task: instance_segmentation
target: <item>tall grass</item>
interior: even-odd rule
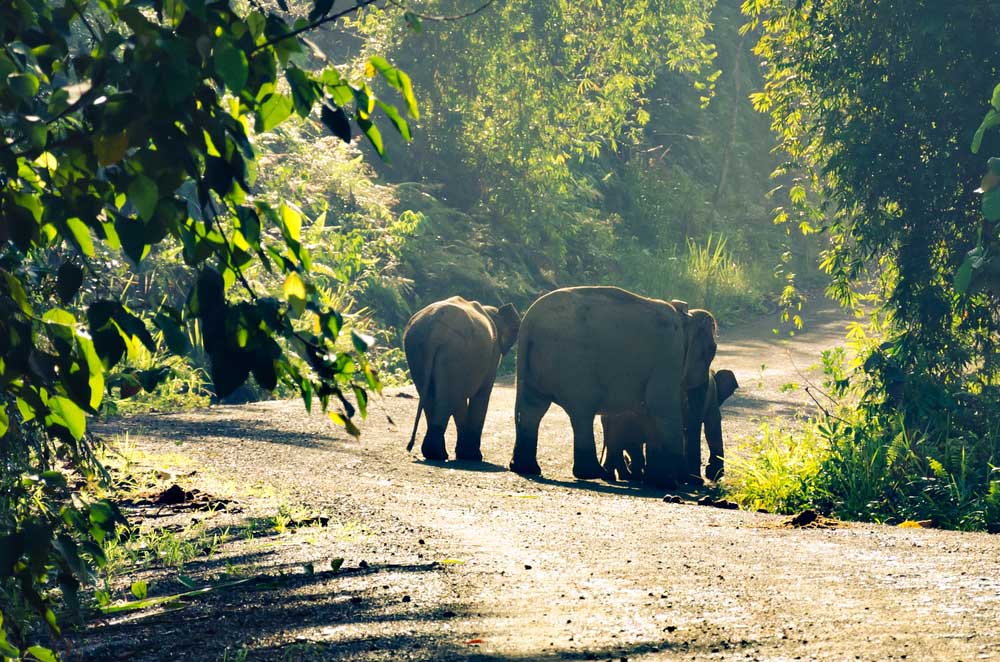
[[[721,234],[710,234],[703,244],[689,238],[683,247],[657,250],[634,245],[624,251],[621,259],[622,285],[644,295],[667,300],[683,299],[693,306],[711,310],[723,324],[728,318],[742,318],[764,310],[767,297],[776,290],[773,274],[760,265],[742,263],[728,247],[726,237]]]
[[[795,512],[826,498],[822,473],[829,458],[828,447],[816,433],[811,422],[800,428],[766,422],[761,424],[756,435],[743,440],[731,451],[727,452],[727,465],[723,488],[741,507],[752,510],[761,509],[782,513]]]
[[[1000,532],[1000,467],[996,466],[1000,453],[997,436],[989,434],[975,440],[953,435],[933,436],[907,429],[902,416],[876,422],[854,413],[851,419],[830,416],[810,422],[800,429],[784,427],[777,423],[763,423],[756,435],[739,443],[727,455],[727,474],[722,486],[727,495],[745,508],[787,513],[811,507],[843,519],[895,523],[914,520],[927,521],[941,528]]]

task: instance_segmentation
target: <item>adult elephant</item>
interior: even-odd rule
[[[448,459],[444,436],[449,419],[454,418],[458,434],[456,458],[466,460],[481,461],[481,436],[486,413],[500,358],[510,350],[517,338],[521,318],[512,303],[498,308],[456,296],[427,306],[412,316],[404,331],[403,342],[410,373],[419,395],[418,409],[407,451],[411,451],[415,440],[421,412],[425,413],[427,429],[421,448],[424,458],[432,460]]]
[[[649,416],[652,428],[647,439],[647,481],[662,487],[672,487],[686,479],[687,469],[684,446],[682,404],[685,390],[701,386],[707,381],[709,366],[716,350],[716,322],[708,311],[687,312],[686,304],[646,298],[615,287],[576,287],[556,290],[538,299],[525,313],[518,342],[516,402],[516,439],[510,469],[521,474],[541,474],[537,459],[538,425],[553,401],[562,407],[570,417],[574,440],[573,475],[580,479],[593,479],[605,475],[597,457],[593,431],[595,414],[634,412]]]
[[[695,389],[688,393],[685,423],[686,451],[689,473],[700,477],[701,433],[703,425],[710,453],[705,475],[712,480],[718,480],[724,472],[724,447],[721,425],[721,406],[739,387],[734,373],[729,370],[711,371],[704,397]],[[647,418],[631,413],[613,415],[609,414],[601,416],[604,439],[604,448],[601,463],[607,477],[623,480],[641,479],[645,464],[643,443],[650,433],[650,423]]]

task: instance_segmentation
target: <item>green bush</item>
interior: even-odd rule
[[[802,426],[789,427],[778,422],[761,424],[757,434],[737,444],[727,455],[723,490],[744,509],[762,509],[783,513],[795,512],[825,499],[822,473],[829,456],[828,448],[816,431],[815,424],[811,421]]]

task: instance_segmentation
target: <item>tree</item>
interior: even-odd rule
[[[835,384],[839,391],[852,389],[850,424],[831,420],[833,435],[849,439],[873,438],[880,454],[901,439],[926,444],[914,456],[923,475],[907,475],[898,488],[912,504],[935,489],[927,480],[967,485],[974,501],[990,489],[996,435],[989,421],[997,414],[1000,320],[994,291],[955,285],[956,272],[982,231],[978,184],[987,162],[969,147],[983,114],[985,95],[1000,77],[999,6],[986,0],[932,1],[874,0],[869,2],[756,0],[744,2],[744,11],[763,32],[755,48],[767,64],[767,83],[753,98],[757,108],[770,113],[780,146],[789,159],[782,170],[796,178],[778,220],[798,223],[803,230],[827,232],[831,245],[822,262],[833,278],[832,293],[847,304],[865,299],[864,288],[871,285],[872,324],[860,344],[856,371]],[[987,134],[982,143],[993,154],[999,144],[995,134]]]
[[[408,76],[379,56],[369,58],[364,80],[350,81],[318,57],[304,37],[310,30],[375,2],[367,0],[337,12],[333,0],[316,0],[300,18],[254,3],[240,11],[225,0],[70,0],[60,3],[17,1],[0,4],[0,306],[0,440],[4,463],[0,541],[0,581],[8,602],[23,599],[59,631],[45,588],[52,574],[70,605],[91,564],[103,562],[99,542],[121,518],[112,503],[71,501],[62,469],[97,472],[86,434],[87,417],[97,414],[115,368],[137,343],[151,348],[157,332],[176,355],[192,351],[187,327],[200,324],[216,393],[221,397],[252,377],[267,390],[284,383],[302,394],[307,408],[316,400],[355,435],[354,413],[364,414],[369,390],[380,386],[364,355],[371,340],[354,332],[348,345],[337,344],[344,322],[309,277],[312,258],[301,237],[302,212],[290,201],[273,205],[252,196],[255,152],[251,135],[272,129],[294,112],[305,118],[318,106],[322,123],[345,142],[359,130],[381,155],[384,141],[374,119],[378,112],[407,140],[411,131],[401,112],[375,95],[366,80],[378,75],[399,92],[412,118],[419,114]],[[114,297],[80,295],[104,276],[93,260],[101,249],[123,254],[132,265],[140,265],[159,245],[180,245],[185,264],[195,273],[183,306],[160,305],[149,324]],[[284,281],[282,297],[261,296],[248,282],[243,271],[256,262]],[[163,371],[116,375],[118,386],[153,388]],[[25,642],[11,643],[2,635],[0,653],[13,656]]]

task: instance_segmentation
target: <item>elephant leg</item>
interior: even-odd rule
[[[705,385],[691,389],[687,391],[687,409],[685,437],[685,447],[686,471],[685,482],[701,483],[701,432],[703,416],[708,390],[707,381]]]
[[[706,469],[706,476],[711,480],[718,480],[724,475],[724,448],[721,425],[721,414],[718,407],[710,408],[705,418],[705,435],[708,442],[710,454],[708,465]]]
[[[446,391],[444,381],[435,378],[431,387],[431,396],[425,400],[425,412],[427,424],[427,430],[421,446],[421,452],[426,460],[444,461],[448,459],[445,443],[445,431],[453,410]],[[439,355],[435,369],[435,376],[446,374],[440,367],[442,359]]]
[[[603,469],[598,461],[593,430],[594,418],[594,412],[571,412],[570,416],[574,439],[574,453],[573,474],[576,478],[585,480],[601,478],[605,475]]]
[[[456,458],[462,460],[479,461],[483,459],[481,451],[481,438],[494,379],[490,378],[472,397],[469,402],[464,425],[458,425],[458,437],[456,449]]]
[[[529,475],[540,475],[541,471],[537,461],[537,453],[538,431],[541,420],[551,404],[551,400],[533,391],[519,381],[517,388],[515,411],[515,418],[516,436],[512,459],[509,465],[510,470],[520,474]]]
[[[431,418],[428,414],[427,419],[427,429],[421,447],[421,452],[425,459],[442,461],[448,459],[445,443],[445,433],[447,422],[446,418],[444,423],[431,422]]]
[[[658,410],[659,414],[650,421],[650,436],[646,445],[646,465],[644,478],[646,482],[663,489],[673,489],[684,482],[687,475],[687,463],[684,455],[685,445],[684,433],[682,425],[682,412],[680,400],[671,399],[663,404]]]
[[[623,442],[623,431],[621,423],[615,420],[610,416],[601,416],[604,444],[600,461],[606,480],[613,481],[617,479],[627,480],[628,468],[624,454],[625,446]]]

